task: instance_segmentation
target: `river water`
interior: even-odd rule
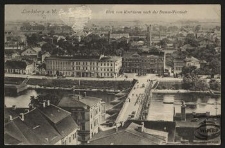
[[[221,114],[221,97],[219,96],[212,96],[200,94],[172,94],[174,95],[168,94],[153,94],[151,103],[149,111],[148,120],[160,120],[171,121],[173,120],[174,108],[175,106],[175,113],[181,113],[181,104],[183,100],[186,104],[186,113],[190,113],[194,112],[199,113],[203,113],[210,112],[210,115],[217,115]],[[166,100],[169,102],[174,102],[174,104],[168,104],[162,103]]]
[[[175,107],[175,112],[180,114],[181,110],[181,102],[182,100],[186,102],[187,104],[190,103],[196,103],[197,105],[195,106],[187,105],[186,112],[189,113],[195,112],[198,113],[204,113],[208,111],[210,111],[210,115],[221,114],[221,97],[216,96],[212,96],[195,94],[177,94],[173,95],[169,94],[153,94],[153,98],[151,103],[150,110],[151,118],[153,118],[157,120],[164,120],[164,118],[171,118],[171,114],[173,114],[173,107]],[[40,94],[53,93],[60,96],[62,98],[69,95],[70,94],[72,94],[72,91],[58,90],[40,90],[31,89],[25,91],[21,94],[17,96],[5,96],[5,105],[8,107],[12,107],[10,106],[15,105],[18,107],[28,107],[28,105],[30,101],[30,96],[36,96]],[[108,109],[112,107],[113,106],[109,103],[115,99],[115,97],[113,94],[109,94],[106,92],[96,92],[86,91],[86,95],[89,96],[97,97],[102,98],[102,101],[106,102],[106,109]],[[163,102],[165,99],[174,100],[174,104],[164,104]],[[215,102],[217,102],[217,110],[215,109],[216,107]]]
[[[28,107],[28,105],[30,102],[30,96],[36,96],[40,94],[45,94],[49,93],[58,95],[60,98],[67,97],[72,94],[73,94],[73,92],[68,90],[52,90],[34,89],[30,89],[23,92],[19,95],[15,96],[5,96],[5,105],[8,107],[12,107],[10,106],[15,105],[19,108],[23,108]],[[110,103],[111,101],[115,99],[115,97],[113,94],[109,94],[106,92],[96,92],[86,91],[86,95],[89,96],[101,98],[106,104],[106,109],[108,109],[112,107],[112,106]],[[74,92],[77,94],[79,94],[79,92]],[[82,90],[80,93],[81,94],[83,94]]]

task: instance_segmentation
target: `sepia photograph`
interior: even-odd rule
[[[221,145],[221,4],[168,4],[164,5],[154,4],[48,4],[5,4],[4,39],[4,145]]]

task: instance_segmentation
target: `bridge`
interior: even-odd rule
[[[135,84],[130,92],[127,97],[124,103],[122,108],[119,113],[115,121],[115,124],[117,124],[120,126],[126,121],[129,119],[133,118],[134,119],[144,119],[146,115],[146,111],[148,110],[149,102],[150,104],[151,92],[151,87],[155,85],[156,81],[152,81],[148,79],[143,79],[140,78]]]

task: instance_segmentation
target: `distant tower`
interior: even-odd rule
[[[151,45],[151,25],[147,26],[147,47],[150,47]]]
[[[181,121],[186,121],[186,112],[185,109],[186,111],[186,106],[184,101],[182,101],[181,110]]]

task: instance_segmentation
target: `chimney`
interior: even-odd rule
[[[121,127],[125,126],[124,125],[124,122],[122,120],[121,122]]]
[[[16,110],[16,105],[13,105],[12,108],[14,110]]]
[[[181,121],[186,121],[186,106],[184,101],[182,101],[181,110]]]
[[[210,112],[206,112],[206,116],[209,117],[210,116]]]
[[[147,47],[150,47],[151,45],[151,25],[147,26]]]
[[[117,133],[118,131],[118,125],[116,123],[116,127],[115,128]]]
[[[29,109],[25,109],[25,113],[28,113],[29,111]]]
[[[12,115],[9,115],[10,122],[11,121],[13,120]]]
[[[21,117],[20,117],[23,122],[24,120],[24,113],[20,113]]]
[[[47,100],[47,106],[50,106],[50,100]]]
[[[196,112],[192,112],[193,117],[195,118],[196,114]]]
[[[45,102],[41,103],[43,104],[43,108],[47,107],[46,106]]]
[[[141,132],[144,132],[144,122],[140,123],[142,124],[141,127]]]

